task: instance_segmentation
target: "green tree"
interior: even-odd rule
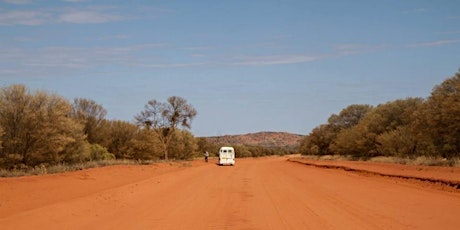
[[[378,142],[377,138],[382,134],[393,131],[401,127],[410,125],[413,118],[413,114],[423,101],[421,98],[407,98],[381,104],[367,113],[365,117],[360,120],[360,122],[349,130],[346,129],[341,131],[334,142],[333,147],[333,151],[343,154],[359,155],[362,157],[367,158],[383,154],[378,151],[382,149],[377,147],[382,144]]]
[[[337,136],[341,131],[345,129],[349,129],[357,125],[365,116],[368,112],[372,110],[372,106],[368,105],[363,105],[355,104],[347,107],[342,110],[338,115],[334,114],[329,117],[327,124],[320,125],[312,130],[310,134],[305,137],[302,141],[299,149],[302,154],[309,155],[324,155],[334,153],[331,148],[331,147]]]
[[[190,159],[194,156],[198,147],[196,138],[189,131],[183,130],[179,130],[181,131],[176,131],[172,140],[171,141],[168,152],[172,158],[183,160]]]
[[[97,104],[94,100],[82,98],[75,98],[72,107],[72,111],[71,116],[78,121],[84,126],[84,132],[87,137],[88,142],[92,144],[98,143],[99,145],[102,141],[103,137],[99,136],[101,127],[107,113],[107,112],[101,105]]]
[[[395,129],[381,134],[377,138],[377,151],[381,154],[385,156],[410,157],[414,157],[416,154],[417,146],[419,142],[416,137],[411,131],[409,126],[400,126]]]
[[[235,157],[242,158],[247,157],[251,157],[252,155],[252,154],[249,147],[244,145],[236,145],[235,148]],[[216,151],[217,155],[218,155],[219,146]]]
[[[364,133],[360,130],[358,125],[351,128],[341,130],[334,141],[331,145],[331,150],[334,154],[341,155],[350,155],[356,158],[362,157],[368,150],[369,143],[365,142],[369,140],[364,136]]]
[[[216,156],[218,155],[218,151],[220,147],[216,144],[211,143],[204,137],[198,137],[197,140],[197,151],[202,154],[207,150],[211,157],[212,156]]]
[[[74,120],[68,117],[71,109],[70,103],[65,99],[59,96],[40,91],[30,94],[24,85],[13,85],[0,90],[0,126],[4,128],[5,132],[2,137],[3,147],[1,150],[1,155],[7,167],[11,167],[20,163],[26,165],[33,166],[42,163],[56,163],[63,160],[63,153],[71,146],[77,143],[83,144],[84,137],[81,126],[77,124]]]
[[[111,160],[115,159],[115,155],[111,153],[109,153],[107,149],[104,147],[98,144],[92,144],[89,146],[90,154],[90,159],[91,161],[106,160]]]
[[[460,70],[455,75],[445,80],[439,85],[435,86],[431,94],[424,105],[417,114],[416,123],[414,126],[418,134],[418,138],[425,141],[425,145],[422,151],[431,155],[440,156],[450,158],[460,155]]]
[[[137,125],[129,122],[118,120],[108,120],[104,119],[101,123],[98,132],[98,137],[100,138],[99,145],[105,147],[109,152],[114,154],[117,159],[126,158],[130,158],[127,153],[127,146],[129,141],[134,138],[137,134],[139,129]]]
[[[196,115],[197,113],[195,109],[192,105],[188,104],[186,100],[180,97],[174,96],[168,98],[167,102],[162,103],[155,100],[151,100],[145,105],[145,109],[139,114],[135,116],[135,119],[139,125],[141,125],[148,129],[151,129],[157,133],[160,139],[164,157],[165,160],[168,160],[168,152],[170,143],[176,130],[180,127],[190,129],[192,120]]]
[[[128,141],[127,145],[126,154],[129,158],[139,160],[153,160],[160,159],[163,152],[162,151],[160,140],[157,133],[149,129],[140,129],[136,135],[132,139]]]
[[[335,138],[337,134],[334,130],[331,125],[323,124],[313,129],[310,134],[303,138],[300,145],[300,150],[301,154],[308,155],[325,155],[331,153],[330,149],[330,145]]]
[[[374,108],[370,105],[364,104],[365,105],[358,104],[355,104],[348,106],[339,113],[339,115],[334,114],[332,115],[328,118],[328,124],[333,127],[335,131],[336,130],[341,131],[339,130],[350,128],[356,125],[364,118],[367,113],[373,109]]]

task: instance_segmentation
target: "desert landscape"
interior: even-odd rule
[[[428,178],[459,183],[460,168],[397,165],[380,163],[327,161],[314,161],[292,156],[237,159],[236,166],[218,166],[216,158],[205,164],[202,160],[158,163],[151,165],[127,165],[111,166],[58,174],[15,178],[0,178],[0,225],[2,229],[208,229],[457,229],[460,223],[460,195],[458,187],[413,178]],[[324,167],[331,164],[335,167]]]
[[[43,229],[164,229],[168,230],[239,229],[314,229],[436,229],[447,230],[460,229],[460,16],[460,1],[308,1],[176,1],[0,0],[0,230]]]

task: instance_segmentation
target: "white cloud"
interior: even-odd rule
[[[0,9],[0,26],[24,25],[31,26],[35,26],[47,24],[65,23],[78,24],[88,24],[105,23],[124,20],[128,20],[129,16],[124,16],[120,13],[115,12],[117,8],[111,7],[90,6],[83,8],[53,8],[29,10],[4,10]]]
[[[272,65],[287,64],[304,63],[313,61],[324,58],[326,56],[311,56],[303,54],[292,54],[288,55],[276,55],[254,56],[245,56],[234,58],[238,60],[230,64],[235,65],[251,65],[255,66]]]
[[[94,11],[76,11],[72,12],[64,13],[60,15],[58,21],[61,22],[68,23],[83,24],[104,23],[115,21],[119,21],[124,19],[125,18],[120,15],[119,15],[111,13],[100,12]]]
[[[59,47],[61,46],[31,49],[27,49],[15,47],[10,47],[0,44],[0,69],[0,73],[6,76],[15,76],[19,75],[24,76],[55,76],[64,73],[67,75],[77,72],[94,72],[106,66],[128,67],[137,66],[150,67],[140,63],[158,63],[162,62],[161,58],[156,57],[155,50],[167,45],[158,43],[148,43],[139,45],[115,47]],[[184,66],[188,64],[169,64],[173,67],[178,66]],[[149,55],[142,55],[137,52],[147,52]]]
[[[38,11],[9,11],[7,12],[0,10],[0,25],[23,25],[34,26],[43,24],[52,19],[52,15],[46,12]]]
[[[388,48],[388,45],[382,44],[373,45],[367,44],[339,44],[334,47],[338,53],[338,55],[349,55],[370,52],[383,49]]]
[[[193,47],[186,47],[183,49],[188,50],[197,51],[204,50],[208,50],[212,48],[209,46],[195,46]]]
[[[460,39],[456,39],[454,40],[441,40],[429,42],[416,43],[410,44],[405,47],[409,48],[428,47],[438,46],[442,46],[451,44],[460,43]]]
[[[132,36],[125,34],[115,34],[113,35],[106,35],[94,38],[95,37],[88,38],[92,40],[94,39],[95,40],[123,40],[128,39]]]
[[[416,8],[410,9],[403,11],[404,13],[409,14],[417,14],[426,13],[428,10],[425,8],[423,8],[419,7],[421,8]]]
[[[149,64],[145,63],[144,64],[138,63],[136,64],[137,66],[153,68],[180,68],[191,67],[209,65],[213,63],[205,62],[193,62],[191,63],[153,63]]]
[[[3,0],[3,2],[11,4],[27,4],[32,2],[32,0]]]
[[[460,34],[460,30],[456,30],[458,31],[451,31],[439,32],[439,34]]]

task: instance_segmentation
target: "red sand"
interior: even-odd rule
[[[189,229],[457,229],[460,224],[460,192],[454,190],[446,191],[421,183],[413,183],[396,178],[362,175],[341,170],[324,169],[287,161],[287,157],[269,157],[256,159],[237,159],[237,166],[219,167],[212,160],[208,164],[198,161],[186,163],[167,163],[145,166],[114,166],[53,175],[12,178],[0,178],[0,229]],[[458,169],[437,167],[417,167],[386,164],[357,163],[371,171],[387,170],[388,172],[428,177],[458,180],[460,173]]]

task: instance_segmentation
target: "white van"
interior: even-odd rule
[[[233,147],[221,147],[219,151],[219,165],[235,165],[235,152]]]

